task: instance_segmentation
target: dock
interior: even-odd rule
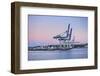
[[[56,50],[67,50],[75,48],[80,48],[89,46],[88,45],[88,43],[85,43],[75,42],[75,39],[74,34],[72,37],[72,30],[74,30],[70,27],[70,23],[68,26],[68,29],[64,32],[60,34],[53,37],[53,39],[57,39],[55,40],[59,41],[59,44],[43,45],[41,46],[28,47],[28,50],[31,51],[44,50],[53,50],[51,51]]]

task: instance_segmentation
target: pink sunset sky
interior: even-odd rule
[[[35,15],[29,15],[28,18],[28,45],[30,46],[34,46],[48,44],[59,44],[59,42],[57,40],[53,39],[53,37],[61,33],[66,31],[68,27],[68,25],[69,23],[73,31],[72,32],[72,38],[73,36],[75,37],[75,41],[78,42],[83,43],[87,43],[88,41],[88,18],[86,17],[81,17],[65,16],[51,16]]]

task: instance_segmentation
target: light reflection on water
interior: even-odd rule
[[[75,49],[66,50],[62,50],[48,51],[28,51],[28,60],[48,60],[61,59],[82,59],[80,58],[84,59],[82,58],[88,58],[88,48],[73,48]]]

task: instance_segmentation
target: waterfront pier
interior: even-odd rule
[[[68,24],[68,29],[64,32],[53,37],[54,40],[55,38],[58,42],[59,40],[59,44],[43,45],[41,46],[28,47],[28,50],[32,50],[30,51],[35,50],[66,50],[74,48],[78,48],[87,47],[88,44],[86,43],[82,44],[84,43],[75,42],[75,38],[73,34],[72,36],[72,32],[73,30],[70,26],[70,24]]]

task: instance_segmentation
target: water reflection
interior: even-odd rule
[[[67,50],[62,50],[48,51],[28,51],[28,60],[48,60],[61,59],[78,59],[83,58],[81,59],[86,58],[88,58],[88,48],[77,48],[73,49]]]

